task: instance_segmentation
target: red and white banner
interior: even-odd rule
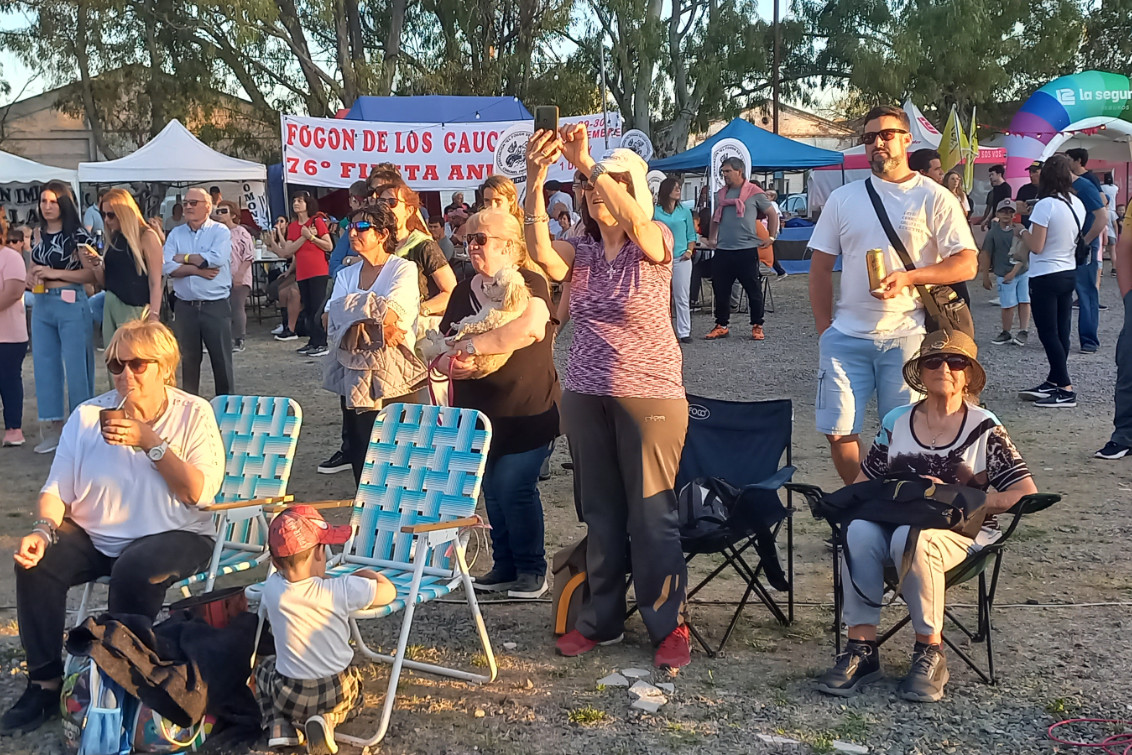
[[[492,174],[498,139],[508,128],[525,122],[513,121],[443,125],[375,122],[284,115],[281,119],[284,175],[288,183],[335,188],[348,187],[352,182],[366,179],[374,165],[387,162],[396,165],[411,188],[418,190],[461,190],[476,186]],[[605,133],[602,114],[563,119],[562,123],[587,122],[594,152],[604,153]],[[612,112],[609,116],[609,148],[620,146],[621,116]],[[570,173],[563,164],[561,171],[551,169],[551,173],[561,173],[562,180],[569,180]]]

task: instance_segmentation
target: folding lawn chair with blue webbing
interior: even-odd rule
[[[302,411],[298,403],[291,398],[223,395],[211,400],[226,454],[225,474],[214,504],[202,508],[216,512],[214,519],[218,534],[212,557],[207,569],[173,585],[187,597],[191,586],[203,582],[205,591],[211,591],[217,577],[255,568],[269,557],[266,543],[267,523],[262,506],[282,504],[290,500],[287,489],[302,420]],[[73,625],[86,618],[93,583],[86,583]],[[98,582],[109,582],[105,577]]]
[[[689,425],[677,477],[677,491],[698,478],[720,478],[742,492],[728,518],[725,529],[716,536],[703,541],[682,540],[686,561],[690,564],[698,554],[718,553],[724,561],[688,592],[688,601],[729,566],[745,583],[743,594],[718,647],[712,648],[694,624],[689,621],[689,629],[711,657],[723,650],[751,596],[756,596],[782,625],[792,622],[794,613],[792,500],[789,493],[784,507],[778,492],[794,473],[791,444],[793,416],[792,403],[787,399],[752,402],[734,402],[688,395]],[[774,544],[784,522],[787,536],[785,578],[787,603],[785,613],[762,580],[768,567],[777,568]],[[752,549],[761,555],[753,566],[747,552]]]
[[[387,605],[355,613],[351,618],[352,635],[360,651],[370,659],[393,664],[379,726],[372,738],[364,739],[336,733],[336,740],[365,747],[381,742],[388,728],[402,667],[480,683],[493,681],[497,673],[496,662],[476,598],[465,557],[471,527],[483,524],[475,512],[491,436],[488,417],[474,410],[413,404],[391,404],[382,409],[374,424],[351,517],[353,534],[327,576],[337,576],[372,568],[387,577],[397,589],[397,599]],[[489,674],[477,674],[404,658],[416,605],[447,595],[462,585],[485,656]],[[380,654],[366,646],[358,626],[358,620],[382,618],[400,611],[404,612],[395,654]]]
[[[945,574],[945,591],[977,578],[976,619],[974,629],[969,628],[945,603],[944,615],[946,620],[963,633],[972,643],[984,645],[987,662],[985,670],[944,632],[943,640],[954,653],[987,684],[996,684],[993,648],[993,634],[992,613],[999,580],[1004,548],[1025,515],[1041,511],[1059,502],[1062,496],[1055,494],[1037,493],[1024,496],[1004,514],[1013,517],[1009,524],[996,541],[969,556]],[[835,655],[841,654],[842,594],[841,552],[844,547],[844,528],[831,523],[833,548],[834,616]],[[809,484],[787,483],[786,488],[804,497],[808,502],[816,518],[821,518],[819,512],[824,510],[822,500],[825,494],[821,488]],[[911,621],[906,613],[895,625],[877,636],[878,647],[883,644]],[[885,590],[896,593],[899,580],[897,571],[891,567],[884,570]]]

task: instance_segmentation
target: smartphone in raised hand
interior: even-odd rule
[[[557,106],[536,106],[534,116],[534,132],[545,130],[556,132],[558,128],[559,110]]]

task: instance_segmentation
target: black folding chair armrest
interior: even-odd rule
[[[822,499],[825,495],[824,491],[818,486],[802,483],[787,482],[783,486],[788,490],[804,497],[808,504],[815,518],[823,518],[816,513],[820,508]]]
[[[744,488],[752,488],[770,491],[776,491],[785,486],[791,479],[796,470],[794,466],[784,466],[770,477],[760,482],[748,484]]]
[[[1012,521],[1004,532],[1000,542],[1009,539],[1024,515],[1044,510],[1050,507],[1061,500],[1061,496],[1057,494],[1045,493],[1036,493],[1024,496],[1009,509],[1005,513],[1013,516]]]

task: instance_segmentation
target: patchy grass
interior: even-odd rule
[[[568,711],[568,718],[570,722],[583,726],[591,726],[607,722],[610,717],[606,712],[600,709],[588,705]]]
[[[875,723],[875,719],[870,716],[852,711],[847,711],[837,723],[833,731],[835,738],[854,741],[861,741],[867,738],[871,725]]]

